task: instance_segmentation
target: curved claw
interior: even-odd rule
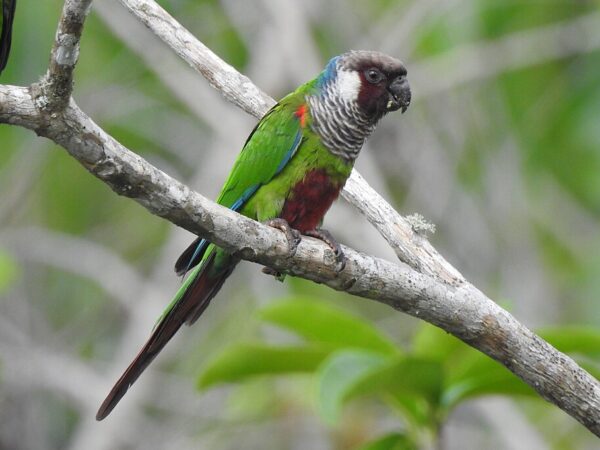
[[[344,253],[343,252],[339,254],[336,254],[336,272],[339,273],[343,271],[346,265],[347,261],[347,259]]]
[[[340,244],[333,237],[329,231],[322,229],[314,229],[316,230],[311,230],[304,233],[306,235],[320,240],[327,244],[332,250],[336,259],[336,272],[339,273],[344,269],[346,265],[347,259],[341,248]]]

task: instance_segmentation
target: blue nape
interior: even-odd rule
[[[318,88],[320,89],[331,82],[331,80],[335,78],[337,74],[337,63],[339,56],[331,58],[324,70],[321,73],[318,78],[317,83]]]

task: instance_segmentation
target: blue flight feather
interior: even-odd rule
[[[208,242],[206,239],[202,239],[197,246],[185,269],[183,273],[182,278],[183,279],[190,269],[192,263],[201,252],[203,252],[208,244]]]
[[[297,150],[302,139],[302,133],[300,129],[296,135],[293,143],[290,149],[280,163],[275,172],[274,176],[278,175],[283,169],[287,164],[293,156]]]

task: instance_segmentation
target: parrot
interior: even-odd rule
[[[16,5],[16,0],[2,0],[2,26],[0,36],[0,73],[3,71],[7,63],[10,50],[11,42],[12,27]]]
[[[302,235],[318,238],[325,242],[335,254],[338,270],[342,270],[346,260],[340,246],[330,233],[320,227],[325,214],[339,194],[351,172],[355,161],[366,139],[374,130],[380,119],[388,113],[401,109],[404,114],[410,103],[411,93],[404,64],[397,59],[377,51],[353,50],[332,58],[320,74],[283,98],[265,114],[248,137],[217,199],[217,203],[250,218],[282,230],[285,234],[292,255]],[[157,322],[147,342],[114,386],[98,410],[96,420],[104,420],[132,385],[184,323],[190,325],[196,322],[239,262],[240,258],[199,237],[181,255],[175,264],[175,271],[182,276],[189,272],[170,304]],[[280,278],[284,275],[266,266],[262,271]]]

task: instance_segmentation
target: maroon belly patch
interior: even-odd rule
[[[325,170],[320,169],[316,169],[309,172],[302,181],[294,186],[288,198],[285,202],[282,211],[281,218],[285,219],[292,227],[303,233],[307,231],[314,230],[319,224],[335,199],[337,198],[342,187],[342,184],[332,182],[331,178],[327,174]]]

